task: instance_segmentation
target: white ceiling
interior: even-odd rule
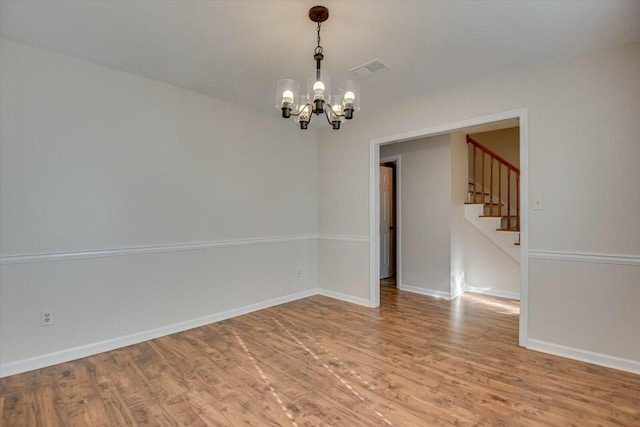
[[[640,41],[640,0],[586,1],[382,1],[310,0],[287,1],[248,0],[206,1],[24,1],[2,0],[0,4],[0,28],[3,37],[67,54],[256,109],[275,114],[275,85],[279,78],[293,78],[305,85],[307,74],[314,68],[313,53],[316,42],[315,24],[308,19],[308,9],[316,4],[328,6],[331,18],[322,25],[323,68],[331,72],[334,84],[349,77],[348,70],[378,57],[391,68],[362,81],[362,114],[384,108],[416,93],[424,94],[442,87],[532,65],[551,62]]]

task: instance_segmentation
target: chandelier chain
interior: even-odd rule
[[[314,51],[316,55],[317,54],[321,54],[323,53],[323,49],[321,45],[320,46],[321,38],[320,34],[321,28],[321,23],[318,17],[317,28],[317,46]]]

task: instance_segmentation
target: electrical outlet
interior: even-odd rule
[[[297,278],[301,278],[302,274],[302,268],[298,267],[296,271],[296,274]]]
[[[50,326],[54,324],[54,314],[53,309],[45,309],[41,311],[41,316],[40,320],[41,322],[41,326]]]

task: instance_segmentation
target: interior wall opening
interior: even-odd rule
[[[376,166],[374,181],[376,189],[375,206],[380,210],[382,193],[379,187],[381,169],[390,158],[394,158],[397,188],[394,199],[397,204],[394,212],[397,217],[394,226],[394,242],[397,249],[396,253],[395,284],[400,290],[405,290],[443,298],[453,299],[468,291],[464,263],[451,269],[449,282],[440,281],[434,290],[426,287],[407,285],[411,280],[402,264],[413,262],[402,250],[409,242],[402,242],[403,238],[411,233],[410,225],[407,221],[411,214],[407,207],[407,200],[402,201],[403,197],[411,192],[415,186],[411,179],[410,165],[403,161],[415,157],[410,148],[422,144],[436,143],[442,149],[446,138],[449,142],[455,137],[460,138],[469,134],[476,135],[488,132],[510,129],[518,136],[518,149],[523,155],[518,165],[525,176],[519,181],[520,190],[518,196],[521,213],[518,244],[519,251],[526,254],[527,238],[526,191],[526,109],[466,121],[372,141],[372,165]],[[372,212],[372,218],[375,218],[375,229],[371,241],[375,246],[375,263],[372,255],[371,282],[372,306],[379,305],[380,285],[385,286],[384,277],[380,270],[381,250],[384,241],[381,237],[382,225],[380,219],[383,212]],[[519,278],[518,289],[510,294],[495,296],[513,298],[519,295],[521,308],[519,318],[519,344],[526,347],[527,286],[526,279],[527,262],[526,256],[520,256],[520,263],[515,270],[515,277]],[[461,196],[460,205],[469,200],[468,191],[469,186],[468,175],[465,175],[463,196]],[[452,177],[448,183],[449,187],[447,192],[452,201],[459,189],[451,193],[451,184],[460,185]],[[409,148],[407,154],[386,147],[398,146],[403,144]],[[452,226],[449,237],[450,243],[462,237],[456,235]],[[482,286],[475,286],[470,291],[482,293]],[[459,209],[455,203],[442,211]],[[451,267],[455,263],[453,255],[449,260]],[[464,164],[465,174],[469,167],[466,160]],[[464,151],[468,152],[466,141],[464,141]],[[438,154],[436,149],[435,156],[442,155],[443,150]],[[464,232],[458,225],[458,232]],[[440,202],[445,199],[440,195]],[[456,251],[453,247],[451,255]],[[459,139],[455,144],[460,145]]]

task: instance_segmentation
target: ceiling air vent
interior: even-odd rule
[[[359,78],[362,79],[368,78],[372,75],[382,71],[389,68],[386,64],[382,63],[382,61],[378,59],[375,59],[371,61],[350,70],[350,72]]]

